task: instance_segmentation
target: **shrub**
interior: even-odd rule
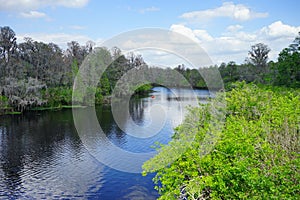
[[[219,139],[210,153],[202,156],[201,151],[201,146],[203,139],[203,134],[207,134],[208,129],[205,111],[211,104],[203,105],[193,110],[194,114],[200,115],[197,127],[190,130],[195,132],[195,138],[185,152],[176,160],[163,168],[155,168],[158,162],[162,162],[171,154],[172,149],[162,147],[157,155],[143,165],[144,173],[157,172],[154,181],[158,184],[156,187],[161,195],[160,199],[177,199],[181,198],[198,199],[300,199],[300,160],[299,155],[300,149],[299,145],[300,139],[300,114],[299,91],[287,90],[283,88],[259,87],[253,84],[238,83],[226,95],[227,109],[226,120]],[[187,136],[185,126],[190,121],[186,120],[183,124],[176,129],[176,136],[172,141],[185,141]]]

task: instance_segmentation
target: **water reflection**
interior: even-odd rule
[[[71,112],[60,111],[62,112],[36,113],[31,113],[20,116],[11,116],[1,117],[1,128],[0,153],[1,157],[0,170],[0,197],[21,198],[32,197],[39,198],[59,196],[60,197],[70,197],[76,194],[84,195],[89,189],[90,185],[97,183],[99,188],[101,187],[103,174],[101,174],[103,166],[99,166],[98,162],[92,159],[82,146],[72,124]],[[89,171],[86,170],[86,166],[89,166]]]
[[[19,116],[0,116],[0,198],[22,199],[61,198],[71,198],[130,199],[156,199],[158,195],[151,180],[153,175],[144,177],[139,174],[132,174],[118,171],[105,166],[97,161],[85,148],[74,127],[71,109],[54,112],[34,112]],[[151,147],[156,141],[167,144],[173,133],[173,128],[181,122],[185,112],[184,107],[189,104],[193,104],[196,102],[192,97],[191,91],[184,90],[170,90],[165,88],[157,87],[151,96],[141,99],[133,99],[129,105],[130,116],[125,115],[123,130],[115,123],[110,106],[100,106],[96,108],[96,114],[102,129],[110,142],[122,149],[137,153],[154,151]],[[162,114],[156,110],[165,112],[165,121],[160,131],[150,138],[142,138],[134,137],[130,133],[136,131],[136,126],[141,126],[156,128],[156,120],[161,120]],[[91,136],[96,137],[95,147],[108,145],[100,141],[97,134]],[[197,95],[207,95],[205,91],[196,91]],[[134,122],[135,126],[129,123],[130,119]],[[125,106],[120,102],[119,107]]]

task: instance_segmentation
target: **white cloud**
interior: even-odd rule
[[[200,42],[200,41],[196,36],[193,30],[192,29],[180,24],[173,24],[170,28],[170,30],[175,32],[179,33],[188,37],[194,41],[196,42]]]
[[[57,4],[57,5],[67,7],[71,7],[76,8],[83,7],[90,1],[88,0],[56,0]],[[56,2],[52,0],[50,1],[48,2]]]
[[[197,42],[192,39],[187,37],[182,34],[178,34],[167,30],[154,28],[147,28],[134,31],[130,31],[119,35],[109,40],[105,41],[103,45],[109,48],[116,46],[120,48],[124,53],[132,51],[137,51],[142,52],[144,59],[148,64],[153,65],[176,66],[183,63],[193,63],[197,66],[209,66],[212,64],[210,59],[209,59],[204,51],[200,47]],[[183,28],[182,31],[189,32],[189,28],[180,25],[176,25],[172,28],[176,28],[178,29]],[[194,39],[200,40],[194,37]]]
[[[140,9],[139,12],[139,13],[143,14],[147,12],[155,12],[160,11],[160,8],[152,6],[151,7],[145,8]]]
[[[242,4],[235,4],[232,2],[223,2],[222,6],[212,9],[203,10],[184,13],[180,17],[193,22],[200,22],[202,21],[220,17],[228,17],[237,20],[241,21],[245,21],[256,18],[260,18],[267,17],[269,13],[261,13],[253,11],[248,7]]]
[[[22,12],[20,15],[25,18],[43,18],[47,16],[45,13],[36,11],[31,11],[27,12]]]
[[[160,11],[160,8],[154,6],[143,8],[138,9],[134,8],[133,8],[130,6],[128,6],[127,9],[129,11],[137,12],[141,14],[144,14],[148,12],[156,12]]]
[[[156,50],[158,49],[153,50],[148,49],[144,50],[134,51],[134,53],[138,55],[138,54],[142,55],[146,63],[150,66],[154,66],[164,68],[169,67],[174,68],[172,67],[176,67],[180,64],[185,64],[183,65],[189,66],[189,63],[188,65],[187,61],[175,54],[161,50]]]
[[[205,41],[209,41],[213,40],[213,37],[205,30],[198,30],[200,29],[196,30],[193,31],[196,37],[200,39],[203,43]]]
[[[67,47],[67,43],[71,41],[76,41],[80,43],[78,44],[85,45],[87,41],[93,41],[93,39],[89,37],[84,35],[74,34],[59,33],[51,34],[38,33],[38,34],[17,34],[18,42],[24,42],[24,37],[29,37],[36,41],[38,41],[46,43],[54,43],[60,46],[62,49],[66,49]],[[98,45],[103,41],[100,39],[96,39],[95,41],[96,45]]]
[[[0,0],[0,10],[9,11],[26,11],[35,10],[43,7],[54,6],[59,6],[77,8],[85,6],[89,1],[90,0]]]
[[[201,29],[192,30],[192,29],[185,26],[181,24],[173,24],[170,28],[171,31],[174,31],[182,34],[188,37],[196,42],[200,42],[199,43],[206,41],[210,41],[214,38],[205,30],[199,30]]]
[[[275,22],[266,27],[265,27],[260,31],[264,34],[272,38],[276,38],[285,37],[293,38],[297,35],[300,30],[300,26],[296,27],[284,24],[280,21],[276,21],[278,22]]]
[[[240,30],[243,29],[243,26],[242,26],[238,24],[236,25],[231,25],[227,27],[227,30],[230,32],[235,32]]]
[[[251,46],[257,43],[261,42],[269,46],[272,49],[268,57],[272,60],[276,60],[281,50],[289,45],[294,39],[300,31],[300,25],[299,27],[283,24],[280,20],[269,25],[252,32],[245,32],[240,29],[244,28],[239,25],[231,26],[227,27],[226,31],[217,37],[213,37],[205,30],[194,30],[190,28],[183,25],[173,24],[170,28],[170,30],[178,32],[185,35],[190,38],[199,43],[212,59],[214,63],[219,64],[222,62],[236,61],[238,63],[242,63],[247,56]]]

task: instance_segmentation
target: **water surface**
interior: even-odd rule
[[[113,169],[102,164],[89,153],[80,139],[74,126],[72,111],[67,109],[58,111],[30,112],[20,116],[0,116],[0,198],[21,199],[39,199],[43,198],[52,199],[73,198],[84,199],[156,199],[158,195],[154,188],[152,180],[154,174],[145,177],[137,173],[127,173]],[[154,92],[148,98],[134,99],[130,102],[130,112],[132,120],[139,126],[147,126],[156,121],[151,118],[151,110],[158,104],[164,111],[165,121],[159,132],[148,138],[140,138],[129,135],[136,128],[130,124],[125,124],[125,130],[121,130],[114,121],[110,106],[104,106],[96,107],[97,116],[102,129],[113,144],[125,150],[138,153],[155,151],[151,147],[155,142],[166,143],[171,139],[174,127],[181,123],[185,112],[183,108],[187,105],[197,103],[192,90],[184,89],[169,90],[161,87],[156,87]],[[207,96],[208,92],[204,90],[194,90],[197,96]],[[122,163],[122,159],[117,161]],[[161,112],[156,114],[160,116]]]

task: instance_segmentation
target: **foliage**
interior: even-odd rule
[[[145,84],[141,86],[136,89],[135,88],[135,93],[138,94],[142,94],[146,92],[148,92],[152,89],[152,85],[150,84]]]
[[[48,89],[44,91],[43,96],[44,99],[47,100],[47,106],[51,107],[55,107],[65,105],[71,105],[72,103],[72,88],[64,87],[51,87],[53,88],[48,88]]]
[[[110,82],[108,78],[107,73],[103,73],[103,74],[99,82],[99,87],[101,90],[101,94],[105,96],[107,96],[107,95],[111,94],[111,89]]]
[[[27,79],[19,80],[12,78],[6,78],[4,83],[5,83],[2,89],[2,93],[8,98],[9,105],[13,107],[18,111],[22,111],[28,109],[29,107],[40,106],[44,105],[46,103],[44,99],[42,98],[41,91],[46,88],[46,85],[40,82],[36,79],[30,77]]]
[[[193,131],[196,136],[186,150],[178,159],[170,162],[169,157],[174,153],[174,149],[163,146],[155,157],[145,163],[143,167],[145,173],[158,172],[154,180],[157,184],[156,188],[161,195],[160,199],[210,199],[299,199],[300,195],[300,159],[299,154],[300,148],[299,144],[300,140],[300,117],[299,90],[292,90],[284,88],[259,86],[241,83],[232,85],[232,90],[226,94],[227,114],[225,123],[219,139],[210,153],[203,156],[201,151],[203,139],[209,128],[208,122],[210,118],[205,110],[209,108],[210,104],[203,105],[191,111],[185,122],[176,129],[176,137],[170,142],[179,144],[186,141]],[[158,163],[165,163],[166,159],[170,163],[163,168],[157,168]],[[195,125],[193,128],[188,125],[190,121]],[[198,122],[190,120],[199,118]]]
[[[213,89],[221,89],[224,84],[226,89],[231,89],[234,81],[242,81],[289,87],[300,88],[300,36],[296,37],[293,43],[283,50],[279,55],[278,62],[271,62],[267,63],[268,55],[270,49],[264,44],[260,43],[252,46],[249,52],[249,61],[242,64],[236,64],[235,62],[223,63],[218,66],[203,67],[201,66],[197,69],[190,69],[182,64],[172,69],[171,66],[164,69],[156,67],[148,67],[142,56],[131,53],[123,55],[120,49],[116,47],[109,50],[104,47],[98,48],[94,48],[95,43],[88,41],[85,45],[81,46],[78,42],[74,41],[69,42],[67,50],[63,50],[56,44],[39,42],[29,38],[24,38],[24,42],[18,44],[15,32],[9,27],[0,27],[0,93],[9,99],[9,103],[14,109],[20,111],[29,107],[40,106],[45,103],[44,100],[48,101],[48,106],[68,105],[71,104],[71,90],[74,80],[78,73],[82,69],[82,65],[90,64],[91,68],[84,72],[86,76],[91,77],[92,81],[98,82],[97,88],[91,88],[85,87],[91,95],[95,93],[95,98],[96,104],[100,103],[115,90],[121,97],[128,88],[133,89],[141,84],[139,81],[144,79],[144,83],[148,82],[167,86],[168,87],[190,87],[207,88],[207,84]],[[95,56],[96,61],[89,63],[84,61],[87,56],[100,50],[103,55],[101,63]],[[24,88],[29,84],[37,84],[29,86],[39,90],[31,93],[25,101],[26,90]],[[121,83],[120,82],[124,75],[132,72],[134,80],[126,80]],[[45,93],[45,99],[41,99],[39,87],[45,87],[49,89]],[[100,78],[98,63],[107,67]],[[139,93],[150,88],[150,84],[144,88],[139,88],[135,91]],[[78,99],[83,98],[82,94],[74,94]],[[117,90],[115,87],[118,82],[120,83]],[[85,98],[90,101],[94,99],[89,97]],[[131,86],[127,85],[131,81]],[[21,92],[22,94],[14,95]]]
[[[0,95],[0,109],[4,109],[8,107],[8,98],[5,96]]]
[[[290,87],[299,88],[300,86],[300,32],[299,34],[295,39],[292,44],[291,44],[280,52],[277,63],[272,63],[272,76],[274,77],[273,84],[276,85],[282,85]]]

